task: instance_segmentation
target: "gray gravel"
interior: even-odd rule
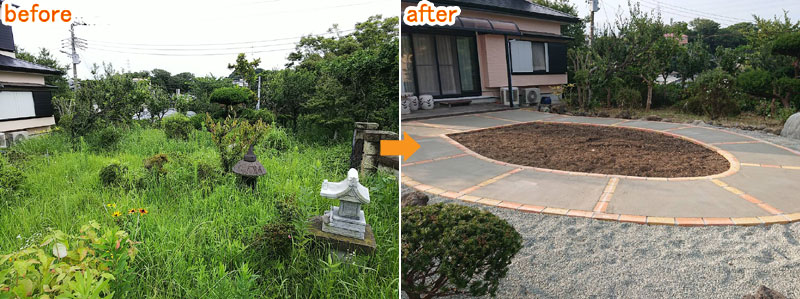
[[[754,293],[760,285],[765,285],[790,298],[800,298],[800,224],[747,227],[680,227],[650,226],[593,220],[589,219],[526,213],[465,203],[434,196],[429,203],[452,202],[479,207],[507,220],[523,237],[523,247],[514,258],[507,277],[502,280],[498,298],[740,298],[744,295]],[[412,191],[404,186],[404,192]]]
[[[738,133],[752,137],[758,138],[764,140],[780,145],[796,150],[800,150],[800,140],[788,138],[773,134],[767,133],[760,131],[744,130],[736,128],[715,127],[725,130]]]

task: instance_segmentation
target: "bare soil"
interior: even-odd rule
[[[627,128],[573,124],[530,123],[472,132],[452,134],[448,136],[475,152],[489,158],[513,164],[568,171],[648,177],[690,177],[711,175],[721,173],[729,169],[730,164],[723,156],[701,145],[663,134]]]

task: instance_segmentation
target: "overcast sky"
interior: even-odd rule
[[[174,73],[188,71],[200,76],[211,73],[217,76],[228,75],[227,63],[234,61],[237,52],[253,53],[262,60],[261,68],[281,68],[299,36],[324,33],[332,24],[338,24],[342,30],[352,29],[355,23],[365,20],[371,15],[398,16],[400,11],[400,0],[353,0],[331,1],[299,0],[161,1],[146,0],[136,1],[83,0],[75,1],[50,0],[16,0],[26,8],[35,1],[43,9],[70,9],[75,16],[92,25],[76,27],[77,36],[88,41],[87,49],[79,52],[83,61],[78,66],[79,77],[87,78],[92,63],[111,62],[117,69],[146,70],[161,68]],[[699,17],[713,19],[724,26],[743,21],[752,21],[752,14],[770,18],[787,10],[793,21],[800,19],[800,0],[757,1],[743,0],[675,0],[669,1],[639,0],[645,10],[659,9],[664,20],[687,21]],[[28,51],[37,51],[41,46],[50,49],[64,64],[69,62],[68,56],[59,52],[63,40],[69,37],[69,25],[61,23],[52,24],[19,24],[14,26],[16,43]],[[596,23],[598,28],[615,19],[617,14],[627,13],[627,0],[600,0],[600,11],[596,13]],[[579,9],[581,18],[588,14],[590,5],[584,0],[572,0]],[[193,54],[225,54],[221,55],[197,55]]]
[[[789,15],[793,22],[800,20],[800,0],[764,0],[760,1],[744,0],[672,0],[668,1],[650,0],[632,1],[632,3],[640,3],[642,9],[647,11],[656,10],[660,11],[663,19],[667,24],[671,20],[688,22],[695,18],[700,17],[714,20],[724,27],[740,22],[753,22],[752,14],[764,18],[771,18],[776,15],[783,17],[783,10],[789,10]],[[618,14],[628,15],[628,0],[600,0],[600,10],[595,13],[596,28],[600,29],[607,24],[616,20]],[[591,5],[584,0],[570,0],[576,4],[580,13],[580,17],[588,16]]]
[[[176,73],[188,71],[200,76],[211,74],[218,76],[228,76],[227,63],[233,62],[240,51],[261,58],[261,67],[267,69],[282,68],[295,43],[302,35],[324,33],[335,23],[343,30],[353,29],[356,22],[362,22],[372,15],[381,14],[385,17],[399,15],[399,0],[348,0],[336,1],[294,0],[162,1],[142,0],[136,1],[83,0],[75,1],[51,0],[11,0],[28,9],[34,2],[40,4],[40,9],[70,9],[74,17],[82,19],[91,26],[76,27],[77,36],[88,41],[87,49],[79,52],[83,62],[76,67],[80,78],[89,78],[91,63],[111,62],[116,69],[149,70],[160,68]],[[49,49],[65,64],[70,62],[69,56],[58,51],[69,36],[69,25],[64,23],[32,24],[13,25],[16,45],[32,53],[42,47]],[[225,54],[199,56],[193,54]]]

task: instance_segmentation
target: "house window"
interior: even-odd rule
[[[521,40],[510,40],[509,44],[511,55],[512,73],[545,73],[549,71],[548,43],[536,42]]]
[[[0,92],[0,120],[35,117],[36,115],[33,96],[32,92],[2,91],[4,92]]]

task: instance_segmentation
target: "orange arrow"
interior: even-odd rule
[[[380,155],[385,156],[390,156],[399,155],[403,156],[405,161],[417,151],[420,147],[420,145],[406,133],[403,131],[404,138],[401,140],[380,140]]]

